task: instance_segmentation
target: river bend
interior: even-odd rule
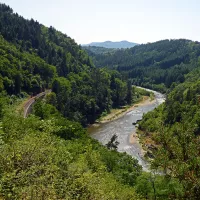
[[[88,130],[90,134],[91,137],[97,140],[103,144],[104,146],[109,141],[115,133],[118,137],[118,142],[120,143],[118,147],[118,151],[121,152],[126,152],[133,157],[137,159],[140,165],[142,165],[143,169],[143,170],[148,171],[148,162],[143,159],[142,146],[137,142],[133,143],[135,144],[130,143],[130,136],[134,133],[136,132],[136,126],[132,124],[132,123],[142,119],[143,114],[153,110],[154,109],[159,105],[165,101],[165,99],[164,95],[156,91],[148,90],[153,92],[155,96],[155,100],[146,104],[136,107],[131,111],[127,113],[123,116],[113,121],[105,123],[103,123],[96,127],[90,127]]]

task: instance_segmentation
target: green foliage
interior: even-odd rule
[[[107,148],[111,150],[117,150],[119,143],[117,140],[118,137],[115,133],[111,138],[110,140],[106,145]]]
[[[119,169],[127,170],[128,168],[125,162],[125,155],[115,152],[109,152],[106,148],[86,137],[83,138],[80,133],[85,131],[76,123],[68,121],[63,118],[56,118],[40,120],[33,116],[25,119],[12,113],[7,113],[4,117],[1,125],[2,129],[0,133],[1,138],[0,151],[0,193],[3,198],[8,199],[97,199],[141,199],[130,186],[125,186],[117,175],[112,172],[108,172],[106,163],[104,160],[104,154],[114,154],[116,164],[121,156],[120,164],[118,164]],[[65,135],[70,135],[73,131],[76,137],[64,138],[68,140],[61,139],[55,135],[59,135],[60,131],[65,132]],[[134,162],[131,158],[126,156],[129,162]],[[135,171],[134,165],[130,164],[131,169]],[[116,173],[118,172],[120,177],[119,170],[115,169]],[[139,167],[136,162],[135,167]],[[139,175],[135,175],[134,180]]]
[[[166,88],[170,88],[173,82],[180,83],[184,82],[184,75],[186,74],[197,66],[198,61],[200,54],[200,46],[198,42],[194,42],[187,40],[182,39],[178,40],[166,40],[160,41],[153,43],[148,44],[144,44],[128,49],[123,49],[110,53],[93,53],[92,57],[95,65],[99,67],[106,66],[111,69],[115,69],[122,73],[126,77],[132,80],[134,85],[139,85],[145,87],[150,88],[164,92]]]
[[[48,64],[43,60],[39,57],[34,54],[31,54],[26,52],[22,52],[12,44],[5,41],[1,35],[0,37],[0,69],[1,79],[0,84],[1,92],[4,88],[9,94],[19,94],[22,90],[31,93],[36,93],[40,92],[45,88],[50,87],[52,81],[56,74],[56,68]]]
[[[46,95],[46,101],[47,103],[52,105],[56,107],[57,107],[57,103],[56,94],[53,92],[52,92]]]
[[[50,120],[49,123],[53,123],[55,127],[52,133],[66,140],[79,139],[78,141],[79,147],[77,147],[77,151],[71,147],[69,149],[70,152],[74,154],[75,157],[80,154],[85,152],[85,148],[88,146],[92,147],[92,148],[97,150],[97,152],[101,154],[99,159],[103,161],[105,165],[107,171],[112,172],[118,181],[122,182],[123,184],[130,185],[134,185],[137,177],[141,174],[141,166],[139,166],[137,160],[133,159],[128,155],[124,153],[122,154],[117,152],[116,149],[118,144],[116,140],[117,138],[114,136],[109,145],[108,144],[109,149],[113,149],[116,151],[109,151],[104,147],[100,146],[97,142],[93,141],[91,146],[91,140],[88,140],[85,130],[78,123],[69,121],[62,117],[58,115],[56,116],[48,111],[48,115],[45,115],[46,119]],[[41,113],[37,110],[43,110],[42,108],[49,106],[44,102],[38,101],[34,106],[34,114]]]
[[[114,53],[117,49],[112,48],[108,48],[93,46],[82,46],[82,50],[83,48],[86,52],[87,50],[88,55],[92,57],[93,56],[96,54],[103,54],[110,53]]]
[[[4,111],[5,113],[4,109],[8,103],[9,102],[8,98],[5,93],[0,93],[0,119],[2,119],[4,115]]]
[[[24,91],[31,95],[35,95],[47,89],[52,88],[52,93],[48,95],[47,102],[56,107],[62,114],[66,118],[79,122],[83,125],[94,123],[96,119],[100,117],[103,112],[109,112],[110,108],[123,106],[127,103],[131,103],[132,98],[131,83],[128,84],[123,80],[121,75],[115,71],[104,69],[96,69],[91,62],[86,52],[77,45],[74,40],[52,27],[48,28],[31,19],[27,20],[15,13],[7,5],[0,4],[0,63],[0,91],[4,90],[9,94],[19,94]],[[50,105],[45,108],[41,109],[41,113],[36,114],[43,119],[46,112],[54,112]]]
[[[200,92],[199,67],[188,74],[184,83],[175,86],[167,96],[166,102],[152,112],[146,114],[141,122],[140,121],[139,127],[144,133],[152,138],[156,142],[157,146],[156,151],[154,151],[155,159],[152,164],[152,168],[164,170],[167,176],[174,178],[183,186],[183,196],[187,199],[198,199],[199,193],[199,188],[198,184],[200,179],[199,172],[199,148],[200,120],[199,98]]]
[[[0,198],[9,199],[133,199],[198,199],[200,192],[199,154],[200,116],[199,100],[200,92],[199,66],[200,47],[199,43],[186,40],[166,40],[129,49],[92,55],[96,64],[118,70],[119,72],[103,68],[99,69],[95,68],[87,54],[71,38],[52,27],[48,28],[31,19],[27,20],[12,11],[10,7],[0,3],[0,121]],[[148,173],[142,173],[142,168],[138,165],[138,161],[125,153],[119,153],[114,150],[109,150],[87,136],[86,131],[81,127],[93,122],[104,113],[108,113],[111,109],[135,102],[143,96],[151,96],[152,94],[143,90],[133,87],[132,84],[141,85],[161,91],[172,90],[167,96],[166,104],[160,106],[152,112],[146,114],[138,127],[147,135],[152,138],[157,145],[154,152],[155,158],[152,162],[152,168],[165,171],[161,175]],[[52,92],[48,94],[45,100],[40,100],[35,103],[32,115],[26,119],[15,114],[12,106],[20,96],[24,96],[24,92],[33,95],[52,87]],[[116,149],[117,145],[114,136],[108,146],[112,149]],[[136,190],[141,196],[136,195]]]
[[[88,140],[83,139],[81,140],[76,141],[77,145],[76,151],[72,146],[70,151],[76,157],[77,154],[80,154],[85,152],[85,148],[84,149],[81,147],[90,145],[89,146],[99,153],[101,161],[105,164],[106,169],[108,172],[113,174],[116,179],[120,182],[125,185],[135,186],[137,177],[141,175],[142,169],[143,168],[139,165],[137,160],[132,158],[131,156],[125,153],[120,153],[114,150],[109,150],[105,147],[99,145],[98,142],[90,139],[90,143],[88,144]],[[93,162],[92,159],[91,162]],[[89,164],[92,165],[92,164],[93,163]]]
[[[51,26],[50,28],[47,28],[36,21],[32,20],[27,20],[17,14],[13,13],[12,9],[2,3],[0,6],[0,32],[3,37],[8,41],[16,44],[22,50],[27,51],[31,53],[35,53],[41,57],[46,62],[51,65],[56,66],[57,70],[59,76],[66,76],[70,72],[76,73],[86,68],[86,66],[90,66],[92,65],[89,58],[85,52],[76,44],[74,40],[69,37],[65,34],[63,34]]]
[[[33,113],[33,114],[39,117],[43,120],[44,119],[48,119],[54,117],[59,117],[60,115],[60,114],[54,106],[50,104],[46,104],[41,101],[43,100],[39,100],[34,104]]]
[[[134,91],[132,87],[132,82],[129,80],[128,79],[127,86],[127,91],[126,100],[128,104],[131,104],[133,100],[133,93]]]
[[[108,112],[112,106],[121,106],[126,104],[126,98],[127,84],[122,79],[121,75],[115,71],[94,68],[89,57],[72,39],[51,27],[47,28],[33,20],[27,20],[12,11],[8,6],[0,3],[0,91],[2,95],[0,99],[0,183],[0,198],[7,199],[120,199],[141,199],[130,185],[134,185],[137,177],[142,171],[136,160],[127,155],[111,151],[89,138],[79,122],[85,125],[93,122],[104,112]],[[14,105],[7,108],[8,104],[14,104],[17,98],[26,92],[33,95],[52,87],[52,92],[47,95],[45,99],[36,101],[33,107],[32,115],[25,119],[15,114]],[[115,85],[115,91],[111,92],[111,78],[113,74],[112,80]],[[110,167],[108,157],[112,157],[112,168]],[[6,92],[11,96],[6,96]],[[116,103],[114,95],[117,97]]]
[[[182,185],[175,179],[170,179],[160,175],[157,175],[150,173],[143,172],[142,175],[137,178],[136,189],[137,192],[147,199],[161,199],[159,200],[168,199],[182,199],[184,194],[184,189]]]
[[[52,90],[56,95],[55,101],[57,109],[66,117],[72,120],[78,121],[83,125],[94,123],[96,119],[100,117],[103,112],[109,112],[111,107],[119,107],[125,105],[131,101],[132,101],[133,92],[131,90],[131,84],[128,84],[122,80],[121,76],[118,72],[105,69],[95,69],[94,69],[76,74],[72,73],[69,74],[66,79],[62,77],[56,78],[53,83]]]

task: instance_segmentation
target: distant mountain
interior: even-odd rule
[[[114,49],[120,48],[118,49],[123,48],[130,48],[135,46],[139,44],[130,42],[123,40],[125,41],[114,42],[110,41],[100,42],[93,42],[89,44],[84,44],[81,46],[94,46],[98,47],[111,48],[116,48]]]

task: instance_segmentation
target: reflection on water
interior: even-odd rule
[[[115,133],[118,137],[118,142],[120,143],[118,147],[118,151],[121,152],[126,152],[138,160],[139,164],[142,165],[143,169],[147,171],[148,169],[148,164],[142,157],[142,149],[141,145],[137,143],[133,144],[130,144],[129,139],[130,139],[130,135],[136,131],[136,128],[132,123],[142,119],[143,114],[153,110],[155,108],[159,105],[165,101],[164,95],[160,93],[153,91],[155,95],[155,101],[149,104],[136,107],[136,108],[128,113],[122,117],[113,121],[107,123],[101,124],[97,127],[92,127],[88,128],[88,130],[92,138],[93,138],[105,145],[111,138]]]

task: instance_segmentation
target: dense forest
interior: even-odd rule
[[[0,5],[0,55],[1,88],[5,90],[9,95],[13,94],[18,95],[23,91],[29,94],[36,94],[49,88],[52,88],[54,101],[54,106],[66,117],[81,123],[83,125],[92,123],[105,111],[109,112],[110,108],[122,106],[128,102],[130,103],[132,98],[129,94],[131,89],[128,85],[128,81],[124,81],[118,72],[105,69],[98,69],[94,67],[86,52],[81,49],[72,39],[51,27],[47,28],[33,20],[25,20],[24,18],[13,13],[12,9],[2,4]]]
[[[151,163],[151,170],[159,174],[163,174],[166,180],[170,181],[171,188],[170,190],[171,194],[166,199],[199,199],[200,193],[200,151],[199,147],[200,123],[200,68],[200,43],[187,40],[181,39],[179,40],[165,40],[135,47],[130,49],[120,50],[113,52],[97,54],[97,53],[90,54],[93,58],[95,65],[99,67],[106,66],[110,69],[114,69],[120,72],[124,78],[131,79],[134,84],[158,90],[166,93],[166,102],[153,111],[148,113],[143,116],[143,120],[139,122],[138,133],[144,146],[147,151],[146,155]],[[160,193],[159,189],[160,185],[155,185],[156,198],[160,198]],[[149,197],[147,190],[147,198]]]
[[[74,40],[52,27],[48,28],[33,20],[27,20],[17,14],[8,6],[0,3],[0,199],[109,199],[134,199],[155,198],[154,184],[159,185],[159,198],[166,198],[170,195],[175,196],[180,194],[171,194],[170,187],[171,181],[166,181],[163,176],[152,177],[150,173],[144,173],[137,160],[126,154],[117,152],[112,140],[106,148],[89,137],[83,126],[93,123],[104,112],[109,112],[110,108],[115,108],[130,104],[140,98],[140,94],[135,94],[129,79],[125,80],[119,72],[104,68],[100,69],[96,68],[87,54]],[[52,90],[44,99],[36,101],[31,115],[25,120],[21,114],[22,106],[30,96],[35,95],[48,89]]]
[[[88,55],[94,59],[94,56],[97,54],[102,54],[113,53],[118,50],[116,49],[102,47],[92,46],[82,46],[81,48],[85,50],[86,52],[87,50]]]
[[[185,82],[180,84],[171,91],[168,95],[165,103],[153,111],[145,115],[140,123],[139,127],[141,135],[144,137],[144,141],[150,137],[154,146],[152,153],[154,154],[155,158],[152,163],[152,168],[164,170],[166,175],[170,178],[176,178],[184,189],[184,199],[199,199],[200,192],[199,188],[200,174],[200,162],[199,164],[200,156],[199,142],[200,128],[200,106],[199,108],[200,100],[200,66],[185,76]]]
[[[130,49],[111,51],[95,48],[88,54],[71,38],[52,27],[48,28],[33,19],[27,20],[17,14],[8,6],[0,3],[0,199],[86,199],[132,200],[143,199],[199,199],[200,193],[200,152],[199,145],[200,123],[200,59],[200,43],[187,40],[165,40],[150,44],[137,46]],[[139,131],[142,141],[152,141],[151,152],[154,158],[151,162],[151,172],[144,172],[138,161],[125,153],[117,152],[117,142],[113,136],[105,147],[89,137],[85,127],[89,124],[94,123],[104,112],[109,113],[111,108],[118,108],[134,102],[141,98],[143,91],[136,94],[132,84],[148,87],[167,92],[166,102],[151,112],[147,113],[139,124]],[[29,117],[24,119],[21,113],[23,105],[30,96],[35,95],[48,89],[52,91],[43,99],[37,100]]]
[[[93,52],[93,48],[90,49],[89,47],[86,49],[92,57],[94,62],[97,67],[107,66],[108,68],[118,70],[126,78],[132,79],[133,84],[143,86],[148,88],[155,89],[160,91],[165,92],[171,87],[173,83],[180,83],[184,82],[184,75],[186,74],[196,67],[199,60],[200,52],[200,43],[188,40],[182,39],[177,40],[165,40],[147,44],[140,45],[129,49],[119,50],[114,52],[102,53],[101,54]]]

